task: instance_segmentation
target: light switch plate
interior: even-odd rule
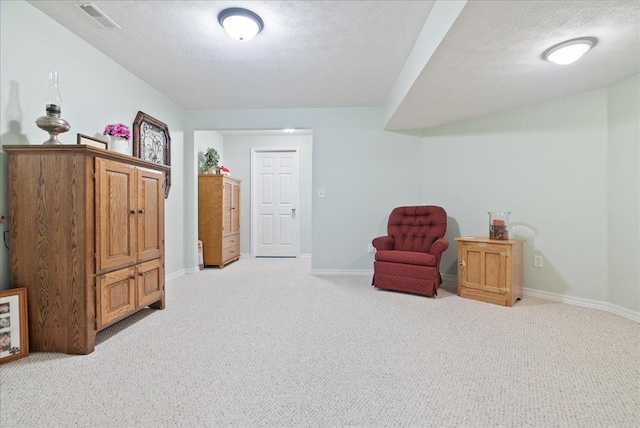
[[[534,255],[533,258],[533,266],[538,268],[542,268],[543,266],[543,256],[541,255]]]

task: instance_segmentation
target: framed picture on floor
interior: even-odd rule
[[[27,288],[18,288],[0,291],[0,364],[8,362],[28,356],[28,351],[27,294]]]

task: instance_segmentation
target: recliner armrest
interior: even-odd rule
[[[392,250],[393,248],[394,241],[393,237],[389,236],[382,236],[373,239],[372,244],[376,249],[378,251]]]
[[[439,238],[432,245],[430,253],[436,257],[437,258],[439,258],[442,254],[448,247],[449,245],[448,241],[444,238]]]

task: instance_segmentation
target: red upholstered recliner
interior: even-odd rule
[[[395,208],[389,216],[387,231],[388,235],[375,238],[372,242],[377,251],[375,255],[373,284],[376,288],[395,290],[430,296],[436,295],[438,287],[442,282],[439,270],[440,257],[448,247],[448,242],[444,237],[446,231],[447,217],[445,210],[437,206],[408,206]]]

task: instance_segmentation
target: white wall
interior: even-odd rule
[[[209,148],[214,148],[218,153],[220,158],[219,161],[219,165],[224,165],[224,139],[220,132],[208,130],[200,130],[194,132],[194,141],[198,164],[197,164],[199,173],[203,173],[202,168],[204,161],[204,155]]]
[[[49,135],[35,126],[35,120],[44,114],[44,96],[46,91],[47,73],[51,70],[58,71],[62,100],[62,117],[70,123],[72,129],[59,137],[64,144],[75,144],[77,133],[92,135],[102,132],[106,124],[117,122],[132,123],[139,110],[167,123],[172,140],[172,186],[165,210],[166,274],[170,275],[184,268],[184,243],[181,223],[184,216],[183,143],[184,111],[170,100],[28,3],[21,1],[1,1],[0,6],[0,118],[2,125],[1,144],[14,144],[18,137],[10,131],[7,121],[7,109],[12,80],[18,84],[22,140],[32,144],[41,144]],[[7,212],[7,173],[6,154],[1,152],[0,214]],[[8,288],[8,251],[0,244],[1,288]]]
[[[224,146],[226,157],[224,165],[230,169],[231,175],[242,180],[241,215],[241,253],[251,253],[251,218],[250,214],[251,200],[251,149],[284,148],[298,148],[299,158],[299,203],[296,213],[299,223],[299,253],[304,254],[311,254],[312,166],[312,135],[282,135],[276,136],[272,135],[258,136],[236,135],[225,135],[224,140]]]
[[[291,109],[192,111],[187,112],[187,135],[185,139],[187,150],[194,150],[192,136],[194,131],[201,129],[269,129],[298,128],[313,129],[312,193],[317,194],[317,188],[327,189],[327,197],[322,199],[314,197],[312,201],[312,267],[315,272],[340,271],[368,271],[372,269],[373,256],[367,253],[367,245],[375,237],[385,232],[388,214],[394,206],[417,204],[421,202],[420,166],[420,138],[382,131],[384,125],[382,109]],[[195,213],[185,228],[186,239],[195,241],[197,235]],[[192,162],[188,179],[195,184],[195,155],[189,155]],[[196,260],[196,254],[187,243],[187,260]],[[192,192],[185,201],[188,206],[193,206],[196,195]],[[225,154],[230,150],[225,137]]]
[[[608,123],[609,127],[608,162],[608,178],[609,234],[608,238],[610,303],[640,312],[640,133],[640,73],[608,88]]]
[[[424,198],[447,207],[449,217],[448,237],[451,243],[455,236],[488,236],[488,217],[486,210],[512,210],[511,219],[521,237],[526,239],[524,261],[524,286],[530,289],[617,305],[638,312],[638,199],[628,195],[638,195],[638,89],[637,78],[613,88],[594,91],[424,131]],[[446,274],[456,275],[456,244],[443,256],[442,269]],[[541,269],[532,266],[532,254],[543,254],[545,266]],[[618,107],[608,111],[612,95]],[[610,254],[607,249],[617,245]],[[609,129],[608,121],[616,124]]]

